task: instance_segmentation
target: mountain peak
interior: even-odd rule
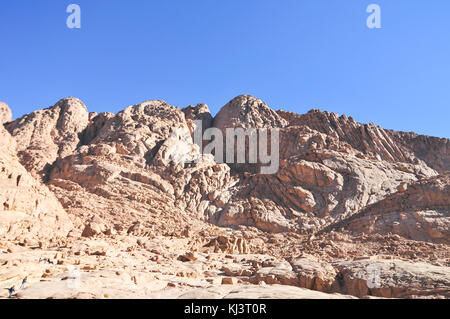
[[[283,119],[263,101],[250,95],[241,95],[236,97],[226,104],[219,112],[214,119],[214,126],[222,130],[235,127],[255,128],[283,127],[288,123]]]

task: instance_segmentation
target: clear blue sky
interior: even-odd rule
[[[151,99],[162,99],[173,105],[183,107],[190,104],[207,103],[214,114],[235,95],[250,94],[260,98],[273,108],[305,113],[312,107],[348,115],[363,123],[373,122],[387,128],[450,138],[450,0],[280,0],[276,1],[252,0],[127,0],[0,0],[0,99],[9,104],[16,117],[53,104],[62,97],[75,96],[84,101],[90,111],[105,111],[116,112],[127,106]],[[78,30],[66,28],[66,7],[72,3],[80,4],[82,11],[82,28]],[[382,12],[382,29],[368,29],[366,7],[372,3],[380,4]]]

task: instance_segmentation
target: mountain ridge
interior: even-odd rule
[[[128,261],[143,278],[149,274],[141,269],[147,264],[158,274],[170,273],[174,294],[180,289],[174,277],[197,278],[201,282],[215,281],[222,272],[228,277],[223,281],[236,284],[235,279],[246,285],[279,284],[356,296],[413,297],[425,293],[435,297],[448,295],[441,288],[450,278],[444,274],[450,264],[448,254],[450,219],[449,140],[387,130],[373,124],[356,123],[351,117],[313,110],[303,114],[273,110],[261,100],[247,94],[231,99],[214,118],[205,103],[180,109],[160,100],[152,100],[130,106],[115,114],[89,112],[83,102],[75,98],[62,99],[51,107],[33,112],[13,121],[4,106],[0,117],[4,123],[0,136],[11,155],[5,161],[5,170],[27,171],[29,182],[49,190],[42,199],[59,207],[59,215],[48,215],[59,230],[52,233],[45,224],[49,219],[38,218],[38,213],[31,207],[27,212],[32,226],[18,230],[0,222],[8,249],[13,251],[23,247],[38,246],[42,249],[29,254],[64,251],[58,262],[78,263],[101,278],[110,278],[108,274],[97,271],[95,267],[127,269],[120,259],[128,255]],[[256,164],[217,163],[211,154],[201,154],[193,138],[196,120],[202,120],[203,130],[214,127],[225,133],[227,128],[263,128],[279,130],[279,171],[270,175],[259,174]],[[382,290],[371,290],[356,275],[364,263],[357,261],[366,258],[390,258],[406,274],[415,274],[409,285],[397,280],[396,272],[390,272]],[[22,216],[21,207],[12,205],[18,194],[3,187],[0,196],[7,205],[0,205],[0,215]],[[427,268],[419,263],[433,264],[441,279],[420,271]],[[39,277],[40,268],[26,263],[25,268]],[[439,280],[439,288],[421,288],[422,283],[432,284]],[[36,185],[29,197],[38,196],[39,189]],[[385,262],[373,262],[384,269]],[[407,259],[411,264],[401,263],[400,259]]]

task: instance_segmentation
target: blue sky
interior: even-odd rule
[[[116,112],[130,105],[151,99],[162,99],[173,105],[183,107],[190,104],[207,103],[214,114],[232,98],[241,94],[250,94],[260,98],[274,108],[303,113],[315,108],[348,115],[363,123],[373,122],[386,128],[450,138],[450,0],[340,0],[230,0],[226,1],[212,0],[109,0],[1,0],[0,5],[0,99],[10,105],[15,117],[52,105],[62,97],[75,96],[84,101],[90,111]],[[382,29],[368,29],[366,8],[371,2],[381,6]],[[66,8],[71,2],[81,6],[81,29],[68,29]]]

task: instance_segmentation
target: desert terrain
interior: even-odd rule
[[[149,101],[123,108],[120,113],[92,113],[78,98],[63,98],[53,106],[13,119],[10,107],[0,102],[0,298],[34,299],[80,298],[84,299],[153,298],[450,298],[450,141],[446,139],[384,129],[374,124],[359,124],[349,116],[314,110],[300,114],[273,109],[255,97],[243,95],[230,100],[214,118],[205,104],[180,108],[161,101]],[[216,162],[213,155],[201,154],[194,143],[194,132],[199,119],[203,129],[214,127],[224,132],[228,128],[278,129],[279,133],[279,168],[276,174],[259,174],[260,164],[229,164]],[[173,158],[188,159],[181,163]]]

